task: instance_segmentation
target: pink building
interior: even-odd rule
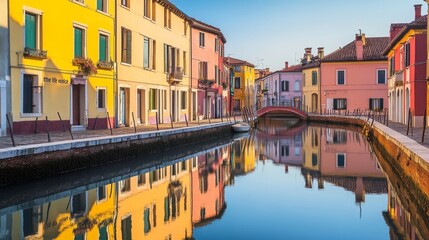
[[[192,63],[192,100],[193,104],[191,112],[192,112],[192,119],[195,120],[198,116],[200,119],[210,117],[210,118],[219,117],[227,103],[222,102],[226,100],[222,97],[224,93],[222,83],[229,81],[225,77],[225,67],[223,62],[225,38],[220,29],[202,22],[195,19],[191,19]]]
[[[383,51],[387,46],[389,42],[389,37],[381,37],[367,38],[364,33],[360,35],[356,35],[356,39],[352,42],[325,57],[321,62],[321,79],[320,84],[321,108],[322,112],[336,110],[347,110],[352,111],[358,109],[363,110],[367,109],[376,110],[381,110],[387,107],[387,72],[387,58],[383,55]]]
[[[410,23],[392,24],[390,30],[391,41],[383,53],[388,57],[389,63],[389,88],[388,92],[389,96],[389,119],[396,122],[407,124],[409,111],[411,110],[413,125],[421,126],[426,106],[427,91],[426,76],[427,48],[427,35],[426,31],[427,25],[427,16],[421,16],[421,5],[415,5],[415,20]]]
[[[270,104],[274,103],[284,105],[291,105],[300,108],[302,99],[302,78],[301,65],[289,66],[287,61],[285,64],[285,68],[283,69],[269,74],[256,80],[256,88],[257,95],[263,97],[258,99],[263,104]]]

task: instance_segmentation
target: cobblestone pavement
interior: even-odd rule
[[[46,132],[35,134],[18,135],[14,135],[14,140],[17,147],[20,146],[44,143],[48,143],[48,136]],[[73,132],[73,136],[74,140],[79,139],[92,138],[112,135],[110,129],[104,129],[102,130],[90,130]],[[210,122],[206,119],[198,122],[196,121],[188,123],[189,127],[201,125],[206,125],[216,123],[225,122],[229,121],[233,123],[234,119],[225,118],[223,119],[211,119]],[[50,132],[51,143],[52,142],[67,140],[71,140],[71,136],[69,132]],[[134,127],[123,127],[112,129],[113,135],[117,135],[130,134],[135,133]],[[0,149],[8,148],[13,147],[12,142],[10,136],[4,136],[0,138]],[[150,131],[157,131],[157,125],[149,125],[147,126],[137,126],[136,130],[138,133]],[[172,124],[174,129],[187,127],[185,122],[176,122]],[[165,124],[159,124],[159,130],[172,129],[172,125],[169,123]],[[239,120],[238,118],[235,120]]]

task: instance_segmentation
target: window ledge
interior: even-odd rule
[[[129,11],[130,11],[130,8],[121,4],[120,5],[121,7]]]
[[[166,30],[171,31],[171,28],[164,26],[164,27]]]
[[[40,117],[44,114],[40,113],[22,113],[21,111],[20,116],[22,118],[31,118]]]
[[[125,66],[132,67],[132,65],[128,63],[121,62],[121,65]]]
[[[156,72],[156,70],[155,69],[143,67],[144,70],[152,72]]]
[[[96,11],[101,14],[109,17],[113,17],[111,15],[106,12],[102,11],[97,9]]]
[[[75,0],[71,0],[72,2],[82,6],[85,7],[86,7],[88,6],[84,3],[79,2]]]
[[[143,18],[155,24],[156,22],[156,21],[149,17],[145,16],[143,16]]]
[[[97,108],[98,112],[102,112],[103,113],[107,112],[107,108]]]

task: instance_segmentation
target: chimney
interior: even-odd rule
[[[364,43],[363,45],[363,40],[362,40],[364,35],[362,35],[356,34],[355,46],[356,48],[356,54],[357,60],[363,60],[363,49]]]
[[[323,59],[324,57],[324,47],[319,47],[318,50],[318,57],[319,59]]]
[[[285,64],[285,70],[287,70],[289,66],[288,65],[288,61],[286,61]]]
[[[310,63],[312,55],[311,53],[312,49],[313,48],[308,47],[306,48],[305,49],[305,57],[307,61],[307,63]]]
[[[362,40],[363,46],[367,45],[366,44],[366,37],[364,33],[363,33],[361,38]]]
[[[421,14],[421,10],[422,4],[416,4],[415,6],[414,4],[415,12],[415,20],[416,20],[422,16]]]

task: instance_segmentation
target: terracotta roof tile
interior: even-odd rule
[[[406,33],[412,29],[426,29],[427,27],[427,15],[425,15],[407,24],[404,24],[404,25],[402,29],[395,37],[386,47],[383,52],[384,55],[387,55],[390,50],[404,37]]]
[[[288,69],[285,69],[279,71],[281,72],[301,72],[302,70],[302,65],[300,64],[296,65],[293,65],[288,67]]]
[[[366,43],[363,48],[363,61],[386,60],[387,58],[383,55],[383,51],[389,43],[389,37],[366,37]],[[353,61],[357,61],[355,40],[354,41],[341,48],[326,56],[321,62],[334,62]]]
[[[225,59],[228,64],[231,65],[245,65],[249,66],[253,68],[256,66],[248,62],[243,60],[237,59],[230,57],[226,57]]]

